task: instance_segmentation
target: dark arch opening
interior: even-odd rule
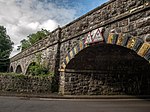
[[[111,94],[128,94],[133,95],[150,94],[150,65],[148,61],[138,55],[133,51],[129,49],[125,48],[121,46],[106,44],[98,44],[96,45],[92,45],[81,51],[70,61],[66,67],[66,86],[72,88],[70,89],[66,90],[71,92],[71,94],[104,94],[102,95]]]
[[[18,65],[16,69],[16,73],[22,73],[22,69],[20,65]]]
[[[13,72],[13,67],[11,65],[10,70],[10,72]]]

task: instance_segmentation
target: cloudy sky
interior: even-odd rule
[[[68,23],[81,16],[91,10],[95,8],[103,3],[109,1],[107,0],[0,0],[0,25],[4,26],[7,30],[7,34],[11,37],[11,39],[14,43],[14,49],[11,55],[11,57],[20,51],[17,51],[17,46],[20,45],[20,41],[28,36],[29,34],[34,33],[42,28],[46,29],[50,31],[51,31],[58,27],[58,25],[63,26]]]

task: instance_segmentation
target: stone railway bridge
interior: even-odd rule
[[[102,5],[86,14],[63,27],[62,28],[58,28],[50,33],[45,39],[41,40],[35,44],[31,47],[21,52],[15,56],[11,58],[10,71],[13,72],[22,73],[26,75],[29,67],[32,63],[36,63],[36,59],[37,55],[41,54],[42,63],[49,65],[49,70],[55,73],[55,78],[54,83],[57,83],[61,94],[73,94],[92,95],[103,94],[101,95],[110,94],[150,94],[150,2],[143,0],[110,0],[110,1]]]

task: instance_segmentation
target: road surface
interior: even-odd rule
[[[36,98],[32,98],[30,99],[26,98],[8,97],[4,97],[0,96],[0,112],[150,112],[150,100],[138,99],[80,99],[54,99]]]

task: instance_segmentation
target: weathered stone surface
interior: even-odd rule
[[[82,51],[77,55],[67,64],[66,68],[66,72],[61,72],[62,75],[64,75],[65,80],[61,79],[63,82],[61,86],[64,86],[64,94],[81,95],[93,95],[100,94],[98,95],[119,94],[131,94],[135,95],[144,94],[150,94],[150,88],[148,84],[150,83],[150,77],[149,75],[150,71],[150,67],[147,61],[136,55],[135,52],[128,50],[129,49],[120,48],[117,46],[112,46],[111,44],[111,49],[109,49],[109,45],[105,45],[97,44],[98,45],[94,45],[87,48]],[[131,46],[130,42],[127,44],[127,48],[130,43]]]
[[[59,38],[59,29],[57,29],[50,33],[47,37],[47,38],[40,41],[36,43],[31,47],[30,48],[25,50],[12,58],[11,59],[11,65],[13,69],[14,73],[15,72],[18,65],[21,65],[23,73],[25,74],[28,67],[27,67],[34,59],[35,61],[35,54],[37,54],[41,51],[43,55],[43,59],[49,60],[50,70],[50,71],[54,71],[55,61],[55,57],[57,50],[58,42],[59,40],[61,42],[61,46],[60,51],[61,51],[60,56],[61,61],[65,56],[67,52],[77,43],[78,37],[76,39],[70,39],[78,34],[81,34],[96,27],[103,25],[108,29],[117,29],[119,28],[123,33],[127,33],[139,36],[148,33],[149,29],[143,27],[149,26],[149,10],[140,12],[132,15],[127,18],[119,20],[115,21],[115,20],[120,16],[121,17],[125,16],[125,12],[126,14],[132,10],[138,10],[138,7],[140,7],[144,5],[144,1],[134,0],[113,0],[106,3],[90,12],[76,20],[61,28],[61,35]],[[107,23],[112,22],[110,21],[114,21],[116,22],[113,22],[108,25],[104,25]],[[72,40],[68,40],[67,42],[67,38]],[[58,39],[61,38],[61,40]],[[147,7],[150,5],[146,6]]]
[[[11,66],[10,64],[11,71],[16,72],[17,66],[21,66],[21,67],[23,74],[25,74],[27,70],[29,65],[33,62],[36,61],[36,57],[40,52],[42,55],[42,62],[46,61],[49,65],[50,71],[58,71],[58,69],[66,57],[67,53],[71,50],[77,45],[79,44],[79,40],[82,38],[87,36],[87,33],[97,28],[104,27],[105,30],[104,35],[104,40],[106,43],[108,36],[108,35],[112,30],[116,33],[122,33],[126,35],[135,36],[135,38],[139,38],[143,39],[150,31],[150,19],[149,17],[150,13],[150,9],[149,11],[150,4],[148,4],[143,0],[110,0],[110,1],[102,5],[86,14],[70,23],[61,28],[59,28],[50,33],[46,38],[38,42],[28,49],[27,49],[22,52],[11,58]],[[81,84],[84,85],[90,83],[90,80],[87,78],[88,81],[85,82],[85,84],[82,84],[82,80],[80,80],[80,76],[78,77],[75,76],[65,80],[77,80],[79,83],[76,85],[79,90],[76,91],[81,92],[80,90],[80,86],[77,86]],[[109,88],[109,90],[105,89],[104,89],[103,93],[107,93],[107,91],[120,91],[120,88]],[[104,88],[108,88],[103,84],[104,82],[102,81],[97,81],[94,83],[99,83],[104,85],[101,89],[101,90]],[[83,92],[83,93],[87,93],[87,86],[83,86],[85,87],[81,87]],[[124,47],[125,47],[128,41],[129,40],[124,40],[125,43],[122,43]],[[89,90],[96,91],[95,87],[92,86]],[[71,86],[63,87],[66,88],[72,88]],[[90,64],[87,68],[91,68]],[[110,55],[109,53],[104,56]]]
[[[0,75],[0,93],[3,92],[9,92],[13,93],[11,92],[18,93],[28,93],[33,94],[37,93],[38,94],[43,93],[47,94],[51,93],[51,78],[49,77],[38,77],[24,76],[20,77],[14,76],[4,75]]]
[[[129,74],[128,76],[125,74],[105,74],[95,73],[94,75],[90,73],[65,73],[65,78],[66,76],[65,83],[65,93],[63,94],[78,95],[120,95],[122,94],[127,95],[125,94],[135,95],[142,94],[141,92],[145,91],[150,92],[150,87],[149,90],[143,90],[146,89],[141,87],[144,85],[140,84],[144,82],[141,82],[141,76],[139,75],[130,76]],[[67,79],[71,77],[74,77],[74,80],[69,80]],[[150,76],[148,79],[144,79],[145,81],[149,80],[148,82],[150,83]],[[149,94],[148,92],[147,94]]]

